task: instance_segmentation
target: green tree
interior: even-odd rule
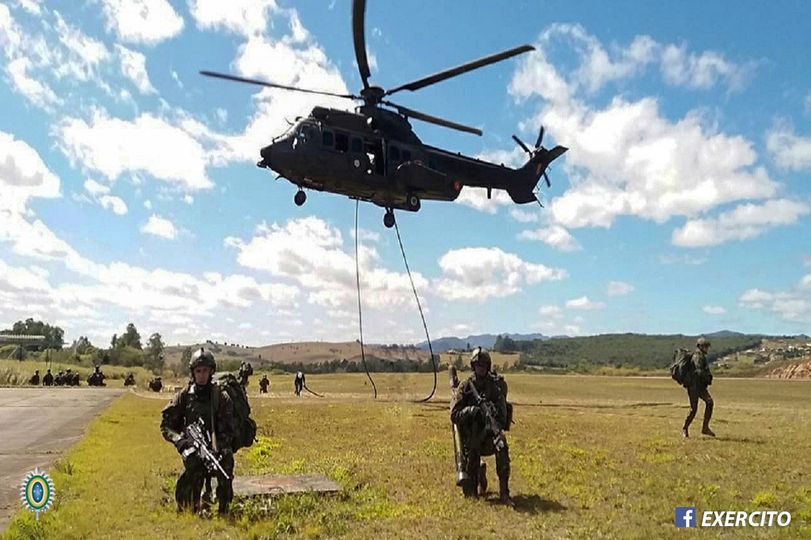
[[[45,340],[44,347],[60,350],[64,344],[64,332],[61,328],[47,324],[41,321],[36,321],[32,318],[29,318],[24,321],[18,321],[9,329],[4,330],[0,333],[8,334],[39,335],[44,336]]]
[[[147,349],[145,353],[144,366],[156,373],[160,373],[163,369],[164,365],[164,353],[165,346],[159,333],[153,333],[149,338]]]
[[[117,346],[125,346],[134,348],[142,351],[141,337],[133,323],[129,323],[124,334],[119,339],[117,342]]]

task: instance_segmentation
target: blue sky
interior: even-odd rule
[[[543,123],[547,147],[560,143],[571,149],[550,168],[551,187],[540,194],[544,205],[515,205],[500,191],[489,202],[482,191],[466,188],[455,203],[426,202],[418,214],[398,213],[398,221],[432,337],[503,332],[585,335],[610,332],[699,333],[720,330],[795,334],[811,330],[811,73],[807,68],[811,5],[785,1],[779,10],[763,10],[762,4],[606,2],[369,2],[365,18],[373,83],[391,87],[487,54],[529,42],[537,51],[398,97],[400,104],[484,129],[482,138],[413,121],[414,128],[424,142],[518,167],[526,157],[509,138],[514,132],[530,143]],[[301,209],[292,203],[295,187],[256,167],[259,148],[315,104],[351,108],[352,102],[206,79],[196,72],[207,69],[336,92],[357,92],[361,87],[352,47],[349,1],[98,0],[90,2],[0,1],[0,326],[31,315],[60,324],[70,340],[84,334],[102,345],[132,320],[145,335],[158,331],[172,344],[209,338],[254,345],[293,340],[352,340],[358,338],[354,262],[354,200],[315,191]],[[360,232],[365,341],[413,343],[425,337],[393,230],[382,227],[382,208],[360,205]]]

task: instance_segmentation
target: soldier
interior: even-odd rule
[[[67,384],[71,385],[72,386],[80,386],[80,376],[78,372],[70,373],[71,369],[68,369],[69,375],[70,375],[67,379]]]
[[[201,492],[208,473],[198,453],[186,453],[193,445],[185,433],[186,427],[202,418],[212,443],[212,450],[218,455],[220,464],[228,475],[228,479],[218,472],[216,490],[219,514],[226,514],[233,495],[232,483],[234,463],[232,448],[232,440],[235,434],[233,404],[228,394],[211,381],[217,364],[212,353],[202,348],[192,356],[189,365],[192,379],[187,387],[176,394],[172,400],[162,411],[161,431],[165,439],[173,444],[184,457],[184,471],[178,479],[175,494],[179,510],[191,509],[196,513],[200,508]]]
[[[100,366],[95,366],[94,372],[88,378],[88,384],[91,386],[106,386],[103,380],[107,377],[100,370]]]
[[[160,392],[162,388],[162,381],[160,376],[155,376],[149,383],[149,389],[155,392]]]
[[[124,382],[124,386],[134,386],[135,384],[135,380],[134,376],[132,372],[129,372],[125,378]]]
[[[487,428],[485,411],[474,395],[473,386],[481,398],[490,402],[495,406],[496,422],[502,430],[508,429],[510,421],[506,399],[506,384],[501,377],[491,372],[491,359],[489,353],[477,348],[471,357],[471,366],[474,372],[460,387],[455,395],[451,410],[451,419],[458,427],[461,433],[463,460],[468,478],[462,485],[465,496],[476,496],[479,487],[482,495],[486,492],[487,484],[484,466],[480,467],[480,457],[495,454],[497,475],[499,479],[499,498],[502,503],[513,506],[509,491],[510,458],[506,438],[498,449],[493,439],[498,435]]]
[[[35,370],[35,372],[29,380],[28,383],[29,385],[38,386],[40,382],[40,379],[39,370]]]
[[[709,436],[714,437],[715,433],[710,429],[709,424],[712,416],[714,404],[713,399],[708,391],[708,387],[712,382],[712,375],[706,357],[710,343],[705,337],[699,337],[696,344],[697,347],[692,356],[692,360],[695,366],[695,370],[692,382],[687,387],[689,400],[691,409],[686,418],[683,428],[683,437],[688,439],[689,435],[688,429],[698,411],[698,399],[704,400],[705,404],[702,434]]]
[[[266,374],[265,373],[261,379],[260,379],[259,383],[260,389],[260,393],[267,393],[270,382]]]
[[[245,388],[247,387],[248,383],[249,376],[253,374],[253,369],[251,363],[242,362],[239,369],[238,376],[241,385]]]
[[[305,385],[305,376],[303,372],[297,371],[294,381],[294,391],[296,396],[300,396],[301,392]]]
[[[44,386],[52,386],[54,383],[54,378],[52,374],[50,369],[49,368],[43,378],[42,382]]]

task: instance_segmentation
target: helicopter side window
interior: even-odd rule
[[[359,154],[363,152],[363,144],[361,139],[357,137],[353,137],[351,140],[351,152]]]
[[[322,146],[330,148],[334,146],[334,134],[330,131],[324,130],[322,133]]]
[[[349,137],[347,133],[335,132],[335,147],[337,151],[342,152],[347,152],[349,148]]]
[[[301,142],[302,143],[306,143],[313,138],[313,128],[307,125],[303,125],[299,130],[298,136]]]

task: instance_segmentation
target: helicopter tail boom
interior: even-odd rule
[[[534,151],[530,159],[522,168],[517,170],[518,176],[517,181],[510,186],[506,188],[509,195],[513,201],[518,204],[528,203],[537,200],[534,190],[543,175],[548,187],[550,183],[546,174],[546,170],[550,163],[559,157],[569,149],[559,145],[550,150],[541,147]]]

